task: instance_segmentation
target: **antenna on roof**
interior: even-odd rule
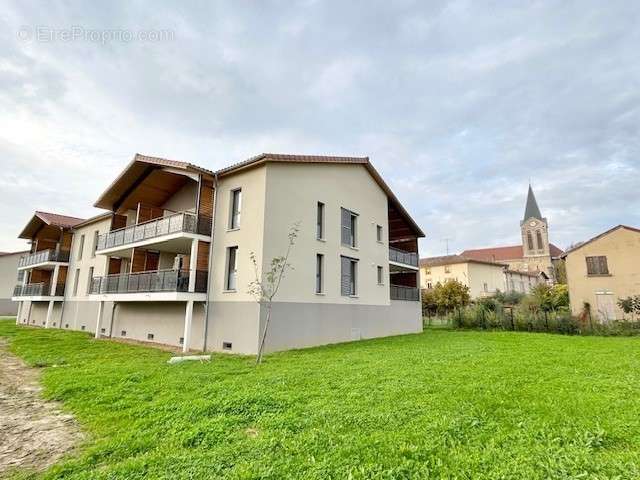
[[[453,239],[449,238],[445,238],[441,240],[444,242],[445,242],[446,248],[446,255],[449,255],[449,241]]]

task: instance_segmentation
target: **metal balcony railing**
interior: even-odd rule
[[[420,297],[418,288],[394,285],[390,285],[390,299],[393,300],[419,301]]]
[[[195,293],[206,293],[207,286],[208,272],[199,270],[194,271],[184,270],[158,270],[152,271],[122,274],[116,274],[93,278],[91,283],[90,290],[90,294],[112,294],[135,293],[164,292],[189,292],[189,280],[191,275],[195,275]]]
[[[212,221],[211,217],[184,212],[180,212],[168,216],[129,226],[103,234],[98,236],[97,249],[98,251],[130,244],[141,241],[180,232],[193,233],[205,235],[211,235]]]
[[[389,247],[389,260],[395,262],[413,266],[416,267],[418,266],[418,253],[412,252],[408,252],[391,247]]]
[[[47,249],[23,256],[19,259],[18,268],[25,267],[32,265],[48,262],[61,262],[65,263],[69,261],[70,252],[63,250],[57,251],[53,249]]]
[[[15,285],[13,293],[13,297],[23,297],[40,296],[44,297],[53,296],[64,296],[65,284],[59,282],[55,287],[53,295],[51,293],[51,283],[41,282],[43,283],[38,283],[19,285]]]

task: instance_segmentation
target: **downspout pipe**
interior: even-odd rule
[[[218,181],[218,174],[214,173],[214,180],[213,205],[213,214],[210,239],[208,264],[207,279],[207,289],[205,306],[204,319],[203,352],[206,352],[207,348],[207,341],[209,326],[209,315],[211,306],[210,303],[210,296],[212,281],[212,273],[214,245],[214,235],[217,216],[217,203]]]

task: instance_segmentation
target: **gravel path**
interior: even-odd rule
[[[10,353],[6,342],[0,338],[0,479],[10,470],[15,468],[41,470],[50,466],[71,450],[82,440],[82,435],[73,417],[62,412],[57,403],[44,400],[41,396],[41,388],[38,382],[38,371],[25,365],[22,361]]]

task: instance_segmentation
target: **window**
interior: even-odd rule
[[[381,266],[377,266],[377,282],[379,285],[383,285],[384,283],[384,274],[383,267]]]
[[[536,233],[537,246],[539,250],[543,250],[544,248],[542,236],[541,232],[538,230]]]
[[[74,282],[73,295],[76,296],[78,291],[78,286],[80,273],[80,269],[76,269],[74,277]]]
[[[432,282],[427,282],[427,289],[432,289],[433,287],[433,286]]]
[[[607,256],[592,256],[590,257],[586,257],[587,271],[587,275],[608,275],[609,273],[607,261]]]
[[[240,227],[241,205],[241,189],[236,189],[231,191],[231,205],[230,216],[229,229],[236,229]]]
[[[533,241],[533,238],[531,232],[527,232],[527,241],[529,251],[534,249]]]
[[[357,243],[357,219],[358,215],[346,209],[341,208],[341,243],[352,247],[356,247]]]
[[[98,242],[99,231],[97,229],[95,232],[94,230],[94,235],[92,248],[92,252],[91,256],[93,259],[96,255],[97,246]]]
[[[425,274],[430,275],[431,273],[431,268],[427,267],[425,270]]]
[[[235,291],[237,284],[237,253],[238,247],[234,246],[227,249],[227,266],[225,284],[225,290],[230,291]]]
[[[80,237],[78,249],[78,260],[81,260],[83,255],[84,242],[85,236],[83,233]]]
[[[316,254],[316,278],[315,293],[319,294],[323,292],[323,279],[324,259],[324,255],[320,254]]]
[[[317,202],[317,231],[316,233],[317,239],[324,239],[324,215],[325,205],[321,202]]]
[[[383,240],[383,231],[382,226],[378,225],[376,225],[376,237],[378,242],[382,242]]]
[[[444,268],[445,273],[451,273],[451,267],[448,265],[447,264]]]
[[[88,277],[86,289],[86,293],[87,295],[90,293],[93,276],[94,271],[94,267],[90,267]]]
[[[223,342],[222,346],[223,350],[232,350],[232,342]]]
[[[154,340],[154,334],[152,333],[148,333],[147,336],[147,340]]]
[[[483,283],[483,288],[484,292],[488,292],[488,286],[486,282]]]
[[[357,293],[357,266],[358,260],[349,257],[341,256],[341,296],[355,296]]]

